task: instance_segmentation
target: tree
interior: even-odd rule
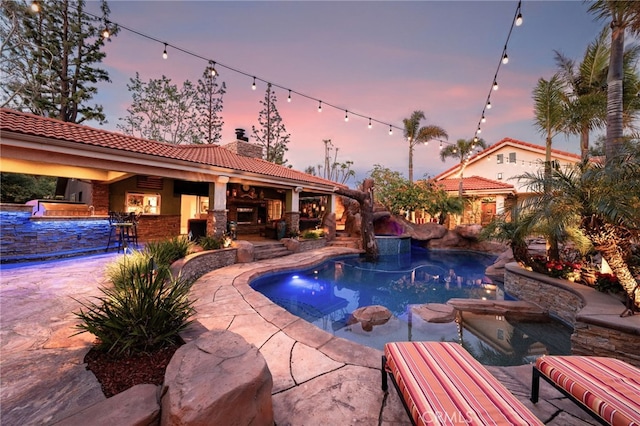
[[[102,105],[87,105],[97,93],[96,83],[110,81],[107,71],[95,66],[107,56],[103,50],[105,39],[100,35],[104,28],[104,21],[85,12],[85,1],[60,1],[43,3],[40,12],[32,13],[25,2],[2,1],[2,72],[3,76],[2,95],[2,105],[67,122],[81,123],[87,120],[96,120],[101,123],[106,122]],[[100,1],[104,20],[108,20],[109,8],[105,1]],[[114,25],[110,30],[112,36],[118,32]]]
[[[286,165],[287,161],[284,156],[288,150],[287,145],[289,142],[290,134],[288,134],[277,109],[276,104],[277,99],[275,92],[271,89],[271,85],[269,82],[265,95],[265,99],[259,102],[263,107],[259,114],[258,120],[259,128],[252,126],[252,130],[255,138],[264,149],[264,159],[270,162],[281,165]]]
[[[0,202],[7,203],[22,203],[34,199],[44,199],[53,198],[55,194],[56,184],[56,178],[54,177],[7,173],[0,173]]]
[[[441,138],[448,139],[448,133],[442,128],[435,125],[431,125],[420,127],[421,120],[425,119],[425,115],[423,111],[415,110],[409,118],[403,119],[404,127],[404,135],[407,139],[409,143],[409,169],[408,173],[409,177],[409,182],[413,183],[413,150],[417,143],[426,143],[431,140]]]
[[[555,221],[555,229],[576,227],[590,240],[594,248],[609,265],[629,297],[636,305],[640,307],[640,285],[634,277],[628,263],[631,256],[631,240],[640,228],[640,162],[640,150],[637,145],[621,146],[619,155],[613,158],[607,157],[605,164],[584,161],[567,170],[557,169],[552,171],[551,180],[539,174],[527,174],[520,176],[530,187],[535,189],[535,196],[528,199],[523,206],[532,216],[532,223],[543,221]]]
[[[596,129],[600,129],[606,127],[607,103],[607,78],[610,53],[609,36],[609,28],[605,27],[594,41],[590,43],[586,50],[581,63],[577,64],[572,60],[556,51],[556,61],[559,71],[559,75],[566,87],[568,100],[568,112],[567,133],[579,135],[581,154],[583,160],[589,156],[589,148],[590,132]],[[624,50],[624,66],[625,82],[623,88],[623,123],[625,128],[632,128],[640,106],[637,95],[639,77],[636,69],[636,65],[640,51],[639,46],[633,45]]]
[[[119,120],[125,123],[116,126],[126,134],[148,139],[176,144],[194,143],[200,141],[195,121],[197,116],[195,110],[196,92],[190,81],[186,80],[181,88],[171,83],[171,79],[163,75],[160,79],[151,79],[147,82],[143,82],[140,77],[137,71],[135,78],[131,78],[127,88],[132,94],[132,104],[127,110],[129,115]]]
[[[336,189],[335,193],[355,200],[359,203],[361,218],[361,231],[365,253],[365,257],[367,261],[373,261],[377,260],[379,253],[373,225],[373,213],[374,199],[373,197],[374,183],[373,179],[365,179],[362,184],[362,190],[355,190],[339,187]]]
[[[595,15],[597,19],[608,20],[611,31],[611,49],[607,79],[607,124],[605,150],[607,158],[615,157],[618,151],[622,150],[623,140],[623,106],[624,57],[625,31],[628,30],[636,36],[640,31],[640,2],[632,0],[598,0],[592,2],[588,10]]]
[[[195,106],[196,114],[195,123],[199,139],[197,143],[213,144],[221,142],[222,136],[222,127],[224,122],[220,114],[223,108],[223,98],[226,91],[226,85],[223,81],[219,86],[216,80],[215,69],[211,67],[204,70],[202,78],[198,80],[195,95]]]
[[[344,184],[351,178],[355,176],[355,172],[351,168],[353,161],[339,162],[337,160],[339,148],[333,146],[331,139],[325,139],[323,142],[325,146],[325,156],[324,165],[309,166],[305,169],[305,173],[315,176],[321,176],[326,179]],[[335,148],[335,154],[331,157],[331,151]]]
[[[534,124],[538,131],[545,136],[545,162],[544,167],[545,175],[550,179],[551,173],[551,158],[552,140],[554,136],[566,130],[567,126],[567,100],[564,91],[564,84],[557,72],[549,81],[541,77],[533,91],[534,109]]]
[[[462,197],[463,189],[463,173],[469,158],[477,147],[479,147],[483,149],[487,147],[486,142],[482,139],[473,138],[472,140],[458,139],[455,145],[448,145],[441,150],[440,151],[440,159],[444,162],[446,158],[454,158],[459,160],[460,170],[459,197]]]

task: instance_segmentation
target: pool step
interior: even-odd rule
[[[327,243],[328,246],[339,247],[344,247],[348,248],[361,249],[362,243],[361,238],[356,237],[352,237],[342,236],[339,235],[333,240]]]
[[[533,303],[524,301],[496,300],[482,300],[472,299],[452,298],[447,303],[460,311],[478,314],[492,314],[505,316],[506,318],[516,320],[543,321],[548,319],[548,312],[543,309],[539,306]]]
[[[254,260],[261,260],[275,258],[290,255],[292,252],[287,249],[282,243],[278,242],[269,243],[258,245],[254,245]]]

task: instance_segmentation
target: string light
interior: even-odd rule
[[[322,112],[322,101],[319,101],[318,112]]]
[[[502,61],[503,64],[507,64],[509,61],[509,59],[507,53],[505,52],[503,56]],[[506,50],[506,47],[505,48]]]
[[[217,75],[217,70],[216,72],[215,65],[216,65],[215,61],[210,61],[209,64],[210,64],[210,68],[211,76],[214,77]]]
[[[372,122],[370,117],[369,119],[368,128],[371,129],[372,127]]]
[[[162,55],[163,59],[167,59],[168,58],[167,47],[167,43],[164,43],[164,50]]]
[[[109,39],[110,35],[109,26],[108,28],[109,21],[105,21],[105,27],[102,33],[102,36],[104,40]]]
[[[481,122],[484,123],[486,122],[486,118],[484,114],[484,112],[482,115]]]
[[[289,90],[287,101],[288,102],[290,103],[291,101],[291,90]]]
[[[492,105],[490,101],[487,101],[486,108],[487,109],[491,109],[492,107]]]
[[[442,141],[440,141],[439,148],[441,151],[443,149],[443,145]]]
[[[497,91],[499,88],[497,81],[494,80],[492,88],[495,91]]]
[[[349,121],[348,112],[349,111],[345,110],[345,116],[344,121],[347,122]]]
[[[254,75],[253,80],[253,82],[251,88],[253,89],[251,90],[256,90],[256,78]]]
[[[393,129],[391,124],[389,127],[389,135],[393,135]]]
[[[36,13],[40,12],[40,5],[38,0],[33,0],[30,7],[32,11]]]

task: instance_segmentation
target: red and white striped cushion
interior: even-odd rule
[[[640,369],[615,358],[580,356],[545,356],[536,360],[536,367],[546,376],[559,386],[568,392],[611,425],[629,425],[640,426]]]
[[[543,423],[535,416],[472,356],[457,343],[443,342],[394,342],[385,344],[385,353],[387,360],[387,370],[393,374],[414,420],[417,425],[438,425],[461,424],[486,425],[542,425]]]

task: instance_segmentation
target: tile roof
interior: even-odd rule
[[[123,151],[185,161],[210,166],[219,167],[312,184],[339,186],[344,187],[344,185],[263,160],[239,155],[217,145],[178,145],[144,139],[49,118],[4,108],[0,108],[0,131],[34,136]]]
[[[534,144],[511,138],[503,138],[502,140],[475,154],[469,158],[468,163],[471,163],[481,158],[505,145],[514,145],[519,146],[530,151],[539,151],[544,154],[546,149],[545,146]],[[572,158],[578,161],[582,160],[580,155],[552,148],[551,152],[557,156],[562,156]],[[455,165],[434,177],[434,180],[438,181],[442,179],[442,177],[446,176],[460,168],[459,164]]]
[[[513,190],[515,189],[513,185],[493,180],[478,176],[472,176],[463,178],[463,191],[495,190]],[[436,182],[436,185],[442,186],[445,191],[458,191],[460,179],[458,178],[452,178],[450,179],[443,179]]]

